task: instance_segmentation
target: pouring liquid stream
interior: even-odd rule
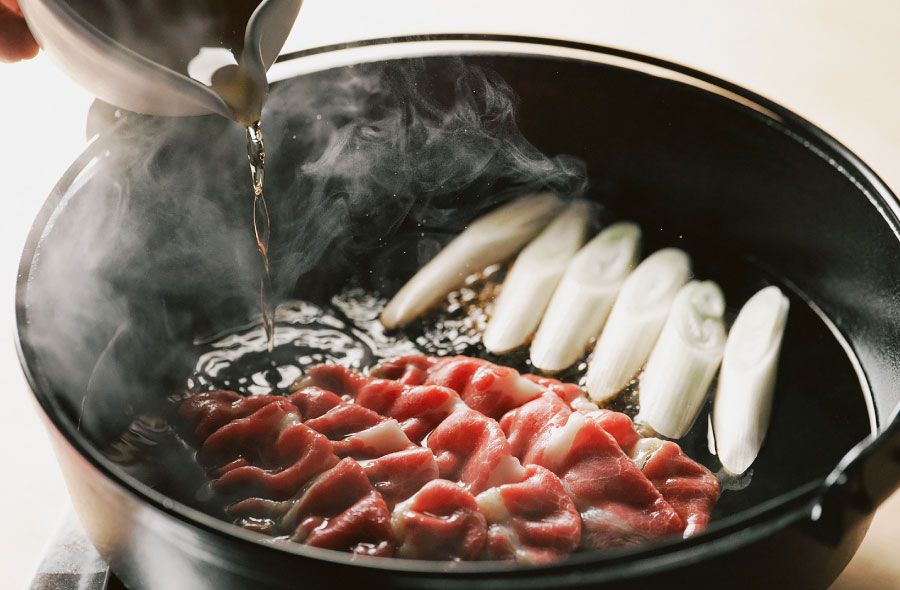
[[[261,6],[261,0],[197,0],[190,2],[175,0],[157,0],[153,2],[97,2],[93,0],[65,0],[66,4],[93,28],[127,50],[152,62],[156,68],[166,69],[206,86],[226,104],[232,119],[245,127],[253,190],[253,224],[256,242],[263,262],[263,275],[260,280],[260,304],[263,324],[270,354],[274,346],[274,311],[268,257],[270,222],[263,191],[265,151],[260,126],[261,110],[269,91],[263,64],[247,58],[248,52],[259,51],[260,33],[280,35],[270,29],[275,25],[271,12],[286,17],[295,16],[300,5],[297,1],[292,14],[290,2],[273,2],[261,29],[252,38],[247,31],[252,17]]]
[[[253,212],[252,217],[256,243],[261,256],[263,267],[263,274],[260,280],[260,306],[263,327],[266,335],[268,352],[272,353],[274,349],[274,335],[275,303],[273,298],[268,255],[271,227],[263,190],[264,176],[265,152],[260,122],[258,119],[249,125],[246,130],[248,156],[250,167],[253,192]]]
[[[264,195],[265,148],[261,126],[261,111],[267,92],[267,88],[263,77],[262,86],[259,80],[249,76],[240,64],[235,68],[224,68],[211,87],[228,105],[232,112],[232,119],[245,126],[247,151],[250,168],[253,195],[252,218],[254,234],[264,271],[260,280],[259,297],[262,323],[266,336],[268,353],[272,353],[274,349],[274,336],[275,302],[273,297],[268,256],[271,230],[270,220]]]

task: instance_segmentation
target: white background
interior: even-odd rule
[[[285,51],[349,40],[403,34],[438,32],[512,33],[572,39],[634,50],[692,66],[748,87],[802,114],[849,146],[897,191],[900,186],[900,3],[891,1],[769,0],[719,2],[708,0],[606,2],[602,1],[450,0],[307,0]],[[31,221],[57,179],[84,146],[84,118],[92,98],[57,71],[43,54],[28,63],[0,66],[0,200],[0,221],[0,465],[0,587],[23,588],[55,523],[66,506],[66,494],[42,426],[20,376],[12,342],[13,294],[18,256]],[[866,544],[834,587],[840,590],[900,587],[900,496],[896,495],[880,510]]]

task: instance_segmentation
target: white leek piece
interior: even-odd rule
[[[586,201],[575,201],[564,210],[519,254],[505,279],[483,336],[483,343],[488,350],[496,354],[508,352],[526,343],[537,327],[551,297],[568,263],[583,243],[589,219],[590,209]]]
[[[475,221],[414,275],[398,292],[386,306],[380,318],[383,325],[390,329],[405,325],[438,303],[446,294],[463,284],[466,277],[491,265],[507,260],[543,229],[562,204],[561,200],[553,194],[545,193],[519,199],[499,208]]]
[[[641,231],[637,224],[629,222],[618,222],[605,229],[579,251],[569,264],[547,308],[530,349],[531,364],[544,371],[553,372],[562,370],[570,366],[580,358],[592,339],[601,331],[624,280],[636,265],[639,255]]]
[[[647,363],[639,385],[640,411],[637,420],[642,421],[659,433],[670,438],[680,438],[687,432],[699,412],[722,358],[726,338],[724,324],[725,299],[721,289],[712,281],[691,281],[678,292],[665,325]]]
[[[623,284],[606,324],[594,349],[588,371],[587,382],[588,393],[595,402],[605,401],[620,391],[646,362],[663,326],[677,292],[689,279],[691,270],[690,259],[681,249],[667,248],[658,251],[646,258],[628,277]]]
[[[770,286],[759,291],[743,306],[731,329],[726,343],[713,411],[713,424],[717,453],[726,471],[732,474],[742,474],[754,461],[761,447],[768,428],[781,343],[789,309],[789,301],[776,286]]]

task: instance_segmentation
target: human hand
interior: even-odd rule
[[[34,57],[37,53],[39,48],[26,23],[18,4],[18,0],[0,0],[0,62],[14,62]]]

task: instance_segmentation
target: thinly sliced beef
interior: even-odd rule
[[[635,429],[632,420],[626,415],[622,413],[604,409],[584,412],[585,417],[593,422],[611,435],[616,441],[625,453],[630,456],[635,444],[642,438]]]
[[[358,459],[370,459],[375,458],[398,451],[415,447],[402,430],[396,420],[389,419],[348,436],[339,441],[333,441],[332,445],[336,454],[341,457],[348,456]]]
[[[557,476],[548,470],[537,465],[528,465],[526,469],[525,478],[522,482],[504,485],[486,490],[475,498],[489,525],[488,532],[487,553],[491,559],[514,560],[520,563],[539,564],[555,562],[565,557],[579,545],[581,538],[581,520],[578,512]]]
[[[673,535],[692,536],[705,528],[718,495],[718,482],[706,468],[688,458],[675,443],[640,437],[627,415],[596,408],[576,385],[518,372],[482,360],[463,357],[438,358],[415,355],[384,362],[367,376],[333,364],[314,367],[292,385],[290,396],[243,396],[227,391],[205,392],[183,401],[179,409],[179,430],[198,449],[197,458],[206,467],[214,496],[236,524],[252,530],[306,544],[356,553],[442,560],[500,559],[532,564],[555,562],[575,550],[626,547]]]
[[[541,395],[542,389],[540,385],[522,376],[514,369],[497,365],[481,359],[461,356],[440,358],[407,356],[391,364],[382,364],[372,372],[378,376],[399,375],[402,383],[409,385],[439,385],[454,390],[470,408],[494,419],[499,419],[505,412]]]
[[[678,445],[670,441],[649,438],[638,441],[634,447],[634,462],[641,467],[644,474],[656,487],[667,501],[672,505],[686,525],[683,534],[685,538],[703,531],[708,524],[712,510],[719,496],[719,483],[715,476],[706,468],[686,456]]]
[[[314,546],[361,554],[385,556],[393,555],[394,545],[390,522],[390,512],[386,504],[370,483],[362,467],[351,458],[345,458],[332,468],[316,477],[292,499],[278,502],[259,498],[249,498],[229,506],[228,513],[240,526],[275,536],[287,536],[293,541]]]
[[[228,470],[212,483],[213,490],[233,496],[242,497],[253,496],[276,499],[282,499],[290,497],[311,477],[335,464],[339,460],[324,437],[301,425],[290,429],[282,435],[283,445],[305,450],[305,454],[292,463],[280,470],[263,468],[251,465],[242,465]]]
[[[285,430],[302,424],[302,417],[294,406],[282,398],[278,398],[273,402],[260,408],[250,415],[232,421],[222,426],[207,437],[200,448],[198,459],[207,466],[221,466],[241,457],[251,463],[269,466],[277,463],[280,457],[276,456],[276,442]]]
[[[313,419],[321,416],[336,406],[340,405],[344,400],[339,396],[329,391],[316,387],[305,387],[296,391],[289,396],[288,400],[298,408],[305,419]]]
[[[373,411],[351,402],[342,402],[318,417],[308,420],[304,424],[310,428],[325,435],[331,440],[334,453],[341,457],[353,457],[357,459],[370,459],[414,446],[395,420],[385,418]]]
[[[372,411],[353,403],[344,402],[333,407],[318,417],[310,419],[305,422],[306,426],[324,435],[333,441],[340,440],[352,434],[367,429],[386,420],[383,417]]]
[[[283,400],[262,407],[249,416],[228,423],[217,430],[207,438],[197,457],[212,469],[214,490],[230,497],[258,496],[265,498],[281,499],[293,496],[309,478],[335,465],[338,460],[332,451],[332,446],[326,438],[300,423],[299,414],[294,406]]]
[[[290,390],[293,393],[308,387],[317,387],[335,394],[346,399],[354,398],[359,390],[366,385],[371,378],[338,365],[318,365],[309,369],[306,374],[300,377],[291,385]]]
[[[411,387],[394,380],[363,376],[341,366],[323,365],[313,368],[305,375],[296,381],[292,389],[301,388],[290,399],[310,389],[319,390],[330,387],[333,394],[329,401],[343,398],[383,416],[397,419],[409,439],[418,443],[456,408],[459,402],[459,396],[453,389],[437,386],[427,386]]]
[[[572,411],[566,403],[554,393],[548,391],[536,399],[506,413],[499,423],[509,442],[512,453],[525,464],[535,463],[535,457],[543,453],[546,447],[554,442],[553,435],[565,425]]]
[[[364,383],[360,383],[360,387],[351,394],[354,402],[379,414],[387,416],[396,417],[390,414],[390,409],[395,406],[402,397],[406,395],[409,388],[398,382],[379,378],[369,377]]]
[[[540,464],[559,476],[582,516],[583,541],[586,547],[600,549],[633,545],[682,531],[683,524],[676,512],[624,452],[615,438],[600,425],[607,424],[629,442],[628,432],[633,430],[630,419],[622,415],[627,424],[603,410],[585,414],[571,410],[565,402],[553,393],[545,393],[541,397],[507,413],[500,422],[514,452],[526,464]]]
[[[506,438],[497,422],[474,410],[465,409],[453,413],[440,424],[427,438],[427,445],[433,452],[442,478],[461,482],[467,491],[477,494],[491,487],[521,481],[525,473],[518,459],[513,456]]]
[[[408,385],[421,385],[425,383],[428,377],[428,372],[438,358],[419,355],[408,355],[385,360],[371,370],[371,374],[376,377],[393,380]]]
[[[642,438],[636,431],[632,422],[626,415],[608,410],[596,410],[585,413],[585,417],[612,435],[623,450],[635,463],[668,503],[674,508],[685,525],[683,536],[687,538],[704,530],[709,521],[712,510],[719,497],[719,483],[715,476],[705,467],[689,458],[676,443],[653,438]]]
[[[554,393],[567,403],[571,404],[574,400],[585,396],[584,390],[576,384],[562,382],[557,379],[529,374],[524,374],[522,377],[533,382],[541,387],[542,391],[548,391]]]
[[[313,546],[370,555],[389,556],[393,554],[394,545],[390,523],[390,513],[384,501],[371,485],[363,469],[353,459],[347,458],[314,481],[291,510],[290,519],[299,522],[292,535],[292,539]]]
[[[460,399],[456,392],[449,388],[437,386],[417,386],[411,387],[401,386],[400,390],[395,389],[398,383],[384,380],[377,380],[378,382],[365,387],[356,398],[356,403],[399,421],[403,430],[412,441],[418,443],[460,405]],[[391,383],[394,387],[382,386]]]
[[[439,475],[438,468],[432,452],[426,448],[414,446],[413,447],[384,455],[375,459],[361,460],[359,462],[376,491],[380,493],[389,507],[393,507],[397,503],[407,499],[429,481],[437,479]]]
[[[578,508],[582,518],[583,545],[590,549],[604,549],[637,545],[652,540],[681,533],[685,527],[677,513],[647,478],[622,450],[610,434],[578,413],[573,413],[567,422],[565,439],[571,438],[571,446],[564,454],[558,449],[539,457],[538,463],[543,464],[557,474]]]
[[[543,453],[546,447],[564,443],[564,433],[556,432],[565,424],[574,410],[554,393],[545,393],[540,397],[508,413],[501,419],[500,424],[510,443],[513,453],[525,463],[533,463],[538,453]],[[579,413],[613,436],[626,455],[630,455],[633,445],[642,438],[636,431],[633,423],[627,415],[621,413],[603,409],[596,409]]]
[[[433,560],[475,560],[481,556],[487,537],[487,527],[485,517],[479,510],[474,496],[453,482],[439,479],[428,483],[408,500],[396,506],[392,515],[393,534],[398,543],[397,557]]]
[[[245,397],[233,391],[216,390],[195,395],[184,401],[179,408],[179,421],[180,430],[187,440],[195,444],[202,444],[211,433],[229,422],[248,416],[263,406],[279,400],[276,396],[261,395]]]

